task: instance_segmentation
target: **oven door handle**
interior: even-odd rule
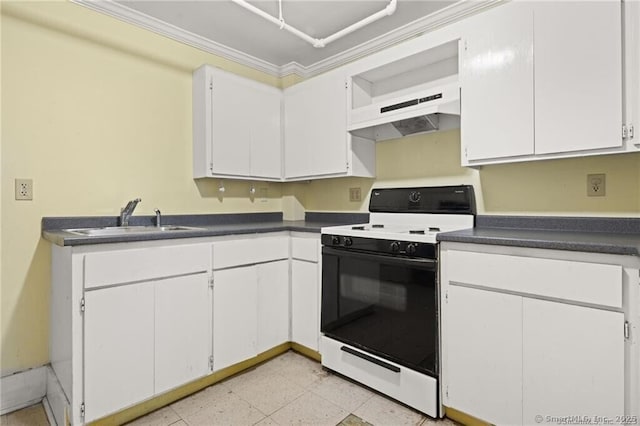
[[[322,254],[339,256],[340,257],[348,257],[369,260],[378,260],[387,264],[393,264],[407,266],[413,266],[422,268],[435,270],[437,266],[437,261],[433,259],[417,258],[410,258],[362,252],[353,250],[337,249],[329,247],[322,247]]]
[[[398,367],[378,359],[361,352],[355,350],[347,346],[342,346],[340,349],[345,352],[362,359],[375,364],[386,369],[399,374],[402,370]]]

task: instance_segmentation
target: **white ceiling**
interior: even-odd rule
[[[203,1],[179,0],[104,0],[99,3],[110,3],[111,15],[136,13],[137,17],[128,21],[138,21],[146,16],[155,18],[154,27],[168,22],[170,32],[185,31],[213,43],[222,45],[272,65],[275,70],[293,62],[295,66],[306,68],[369,42],[453,4],[454,0],[399,0],[395,13],[341,38],[323,48],[317,48],[259,16],[227,0],[207,0]],[[386,7],[389,0],[283,0],[283,15],[285,22],[315,38],[324,38]],[[250,3],[274,16],[278,17],[278,0],[259,0]],[[121,11],[114,14],[114,5]],[[83,0],[75,1],[90,6]]]

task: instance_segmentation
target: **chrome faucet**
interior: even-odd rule
[[[141,200],[140,198],[136,198],[136,199],[129,201],[125,207],[121,209],[120,218],[120,226],[129,226],[129,220],[133,213],[137,205]]]
[[[155,211],[156,217],[156,227],[161,227],[161,212],[160,210],[156,208],[154,211]]]

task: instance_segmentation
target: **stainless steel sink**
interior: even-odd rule
[[[65,229],[64,231],[78,235],[97,236],[106,236],[129,235],[137,234],[160,233],[164,233],[182,231],[188,231],[201,230],[204,228],[185,226],[173,226],[169,225],[160,227],[154,226],[128,226],[112,227]]]

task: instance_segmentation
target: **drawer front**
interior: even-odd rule
[[[85,255],[84,260],[84,278],[85,288],[95,288],[110,285],[148,280],[181,275],[204,272],[209,271],[210,259],[210,246],[205,244],[160,247],[92,253]]]
[[[294,259],[305,260],[314,262],[318,262],[319,252],[319,238],[308,238],[292,237],[292,256]]]
[[[213,269],[219,269],[286,259],[289,257],[288,237],[284,236],[277,237],[262,237],[247,239],[222,241],[213,243]]]
[[[397,371],[392,371],[373,362],[355,355],[363,352],[353,347],[323,336],[321,342],[322,365],[368,386],[432,417],[439,417],[438,403],[438,383],[436,379],[375,356],[369,355],[374,359],[379,360],[388,366],[395,367]]]
[[[600,305],[618,308],[622,307],[622,283],[623,271],[620,265],[601,264],[573,261],[491,254],[452,250],[448,252],[445,262],[449,281],[453,284],[460,283],[539,296]]]

